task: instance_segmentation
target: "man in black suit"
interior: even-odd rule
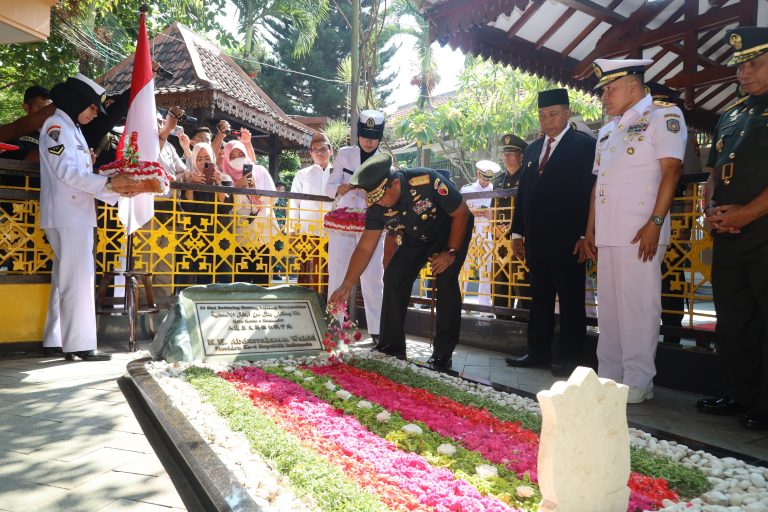
[[[595,155],[596,140],[574,129],[568,123],[571,115],[567,91],[561,88],[539,93],[538,102],[540,127],[545,135],[528,146],[523,155],[522,170],[511,232],[513,252],[520,259],[526,258],[531,285],[532,302],[527,331],[528,355],[506,359],[507,365],[519,367],[550,366],[554,376],[567,376],[578,362],[586,337],[585,288],[585,261],[577,259],[578,247],[582,243],[589,210],[590,196],[595,178],[592,172]],[[560,334],[558,343],[553,344],[555,323],[555,297],[559,295],[560,311]]]

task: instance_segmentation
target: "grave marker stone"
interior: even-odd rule
[[[630,469],[630,446],[626,410],[628,387],[608,379],[600,379],[591,368],[578,367],[567,381],[556,382],[551,389],[537,393],[542,413],[542,426],[538,459],[538,480],[543,499],[540,510],[546,512],[626,512],[631,491],[627,485]]]

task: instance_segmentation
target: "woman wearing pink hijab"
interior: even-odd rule
[[[272,238],[279,229],[272,215],[272,198],[267,196],[235,194],[235,229],[238,244],[246,254],[245,258],[234,263],[235,278],[236,282],[247,282],[264,286],[269,285],[270,265],[270,254],[269,245]],[[255,156],[250,140],[250,134],[247,129],[242,129],[240,139],[228,142],[224,147],[221,163],[222,172],[231,177],[236,188],[247,188],[272,191],[276,190],[272,178],[263,166],[254,164]],[[250,173],[243,173],[246,165],[252,166]]]

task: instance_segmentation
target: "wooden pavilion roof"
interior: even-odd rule
[[[274,103],[236,63],[217,46],[180,24],[174,23],[151,41],[153,57],[164,68],[174,74],[171,78],[157,77],[155,81],[157,103],[159,107],[181,106],[190,112],[194,109],[205,109],[211,116],[223,114],[258,132],[275,135],[281,139],[281,147],[307,147],[315,130],[288,116]],[[132,54],[99,78],[103,86],[112,93],[129,89],[134,58]]]
[[[726,31],[740,25],[768,26],[768,0],[412,0],[430,23],[432,40],[467,53],[491,59],[581,90],[591,90],[596,81],[592,71],[592,62],[598,58],[649,58],[656,62],[646,71],[645,80],[658,82],[682,91],[689,120],[701,127],[711,127],[717,115],[738,96],[734,68],[724,67],[732,51],[722,38]]]

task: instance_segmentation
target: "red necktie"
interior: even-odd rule
[[[555,138],[550,137],[547,141],[546,149],[542,160],[539,166],[539,173],[542,173],[550,157],[552,143],[555,141]]]

